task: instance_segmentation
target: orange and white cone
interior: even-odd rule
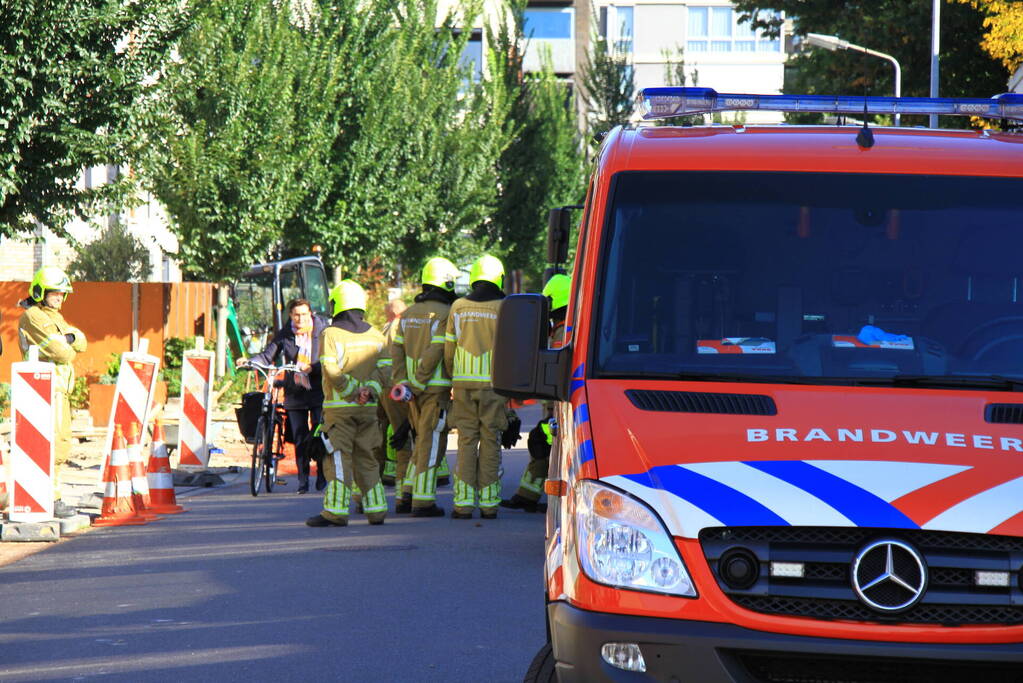
[[[132,422],[129,427],[127,446],[129,464],[133,499],[136,510],[140,516],[150,519],[158,519],[158,515],[153,511],[146,470],[146,466],[142,456],[138,423]]]
[[[162,514],[173,514],[183,512],[184,508],[177,504],[173,482],[173,477],[165,441],[165,436],[161,421],[157,419],[155,423],[147,475],[151,502],[152,511]]]
[[[104,472],[105,491],[102,506],[101,516],[93,521],[93,526],[141,525],[148,523],[147,519],[138,515],[134,505],[127,445],[120,426],[116,425],[111,452],[108,456]]]

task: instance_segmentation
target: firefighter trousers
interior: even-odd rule
[[[435,505],[439,463],[445,458],[448,433],[448,416],[450,412],[451,402],[448,393],[422,393],[412,402],[410,411],[418,437],[415,442],[413,456],[414,469],[413,473],[412,508],[429,508]]]
[[[495,510],[500,502],[501,485],[499,474],[501,460],[500,443],[501,433],[509,425],[505,406],[506,400],[489,388],[479,389],[465,389],[455,388],[452,410],[452,422],[458,433],[458,459],[455,473],[454,494],[454,507],[460,512],[471,512],[477,501],[481,510]]]
[[[374,455],[374,450],[381,438],[375,414],[362,412],[348,415],[329,415],[325,416],[327,436],[334,451],[324,458],[324,472],[328,481],[324,495],[322,516],[332,521],[347,520],[354,488],[361,492],[364,513],[371,522],[381,521],[386,517],[387,503],[380,475],[379,465]]]

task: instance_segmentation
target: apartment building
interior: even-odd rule
[[[550,50],[555,72],[567,80],[574,80],[582,68],[589,49],[590,36],[595,33],[606,38],[615,49],[628,56],[634,69],[634,81],[637,89],[666,84],[665,68],[668,62],[684,61],[685,84],[710,87],[722,92],[781,93],[783,85],[786,34],[777,39],[768,38],[739,20],[739,14],[727,0],[627,0],[621,1],[591,0],[533,0],[525,12],[525,31],[530,40],[527,46],[525,64],[527,70],[538,70],[543,50]]]

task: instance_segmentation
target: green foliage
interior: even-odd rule
[[[68,267],[71,278],[77,281],[110,281],[115,282],[144,281],[150,276],[152,268],[149,258],[149,252],[139,239],[127,231],[126,227],[118,221],[104,231],[98,238],[79,249],[75,258]]]
[[[4,382],[0,382],[0,420],[6,420],[10,419],[11,398],[11,384]]]
[[[128,179],[90,189],[77,188],[76,181],[85,167],[123,163],[137,151],[143,139],[137,134],[145,119],[153,79],[188,16],[179,0],[138,0],[129,3],[106,0],[7,0],[0,5],[0,159],[0,236],[32,231],[37,219],[62,236],[68,236],[64,225],[73,218],[108,212],[126,202],[131,193]]]
[[[846,2],[836,4],[833,0],[735,0],[736,9],[753,20],[753,26],[778,35],[781,20],[772,10],[784,11],[793,20],[795,33],[801,35],[811,32],[838,36],[852,43],[890,54],[899,61],[902,69],[902,96],[925,97],[929,93],[931,0],[872,0],[860,3]],[[987,97],[1005,90],[1006,74],[1001,64],[983,51],[980,45],[984,32],[982,12],[972,6],[945,2],[941,9],[940,95],[951,97]],[[792,58],[786,71],[785,91],[793,93],[891,96],[894,86],[893,67],[888,61],[856,52],[809,49]],[[926,117],[902,116],[903,125],[927,124]],[[820,114],[787,116],[793,122],[820,120]],[[958,117],[948,124],[961,128],[965,121]]]
[[[389,265],[397,262],[418,263],[433,253],[451,253],[456,244],[486,222],[496,202],[497,183],[496,160],[507,142],[503,124],[508,105],[489,84],[472,82],[470,68],[459,59],[470,35],[453,27],[475,25],[480,10],[476,5],[460,4],[437,27],[438,7],[435,0],[389,0],[367,4],[354,0],[342,0],[322,17],[309,41],[316,48],[313,54],[331,55],[328,59],[317,57],[308,71],[312,103],[325,103],[332,115],[311,113],[309,130],[325,151],[322,156],[314,155],[304,172],[309,190],[286,229],[286,243],[293,248],[314,243],[325,246],[324,259],[350,276],[377,257]]]
[[[80,376],[75,379],[73,391],[69,395],[69,401],[72,409],[86,409],[89,405],[89,398],[88,381],[86,377]],[[2,396],[0,396],[0,406],[2,406]],[[0,394],[2,394],[2,387],[0,387]]]
[[[281,237],[285,221],[295,210],[303,191],[297,176],[305,154],[296,113],[298,97],[295,85],[300,66],[297,31],[290,25],[287,6],[276,10],[275,3],[240,0],[215,0],[201,5],[178,47],[181,59],[168,67],[161,84],[160,97],[168,104],[143,164],[153,192],[167,208],[180,243],[179,258],[184,271],[220,282],[231,278],[250,264],[263,260]]]
[[[240,404],[241,397],[245,390],[246,380],[247,373],[237,373],[233,375],[228,374],[217,379],[214,384],[214,395],[217,396],[217,406],[218,410],[227,410]],[[168,387],[168,395],[172,395],[170,392]]]
[[[181,369],[183,362],[183,353],[187,350],[193,350],[196,346],[196,336],[184,338],[173,337],[165,340],[162,367],[159,378],[167,383],[167,396],[181,396]],[[211,351],[215,349],[215,343],[208,339],[204,339],[204,348]]]
[[[103,384],[116,384],[119,373],[121,361],[121,354],[117,353],[112,353],[109,357],[103,374],[99,378],[98,383]]]
[[[512,140],[498,161],[500,175],[498,204],[491,223],[485,227],[497,238],[494,245],[504,260],[506,269],[525,269],[527,277],[538,280],[546,264],[547,211],[554,206],[582,203],[587,174],[584,147],[576,126],[575,112],[567,85],[555,78],[548,53],[545,57],[540,73],[524,74],[522,68],[523,23],[522,16],[524,4],[513,1],[509,7],[510,24],[506,23],[488,34],[488,43],[492,46],[491,65],[496,87],[502,87],[511,103],[505,127]]]
[[[594,32],[591,37],[590,50],[582,67],[582,76],[581,83],[589,108],[589,130],[591,139],[597,138],[615,126],[628,122],[633,113],[635,88],[633,67],[630,62],[629,55],[609,43],[607,39]]]

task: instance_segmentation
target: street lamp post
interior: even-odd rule
[[[901,68],[899,63],[893,56],[858,45],[850,43],[835,36],[812,33],[807,33],[805,39],[807,43],[813,46],[833,51],[840,50],[851,50],[878,57],[890,61],[894,68],[894,94],[896,98],[901,97]],[[895,126],[900,126],[900,114],[896,113],[894,117]]]

